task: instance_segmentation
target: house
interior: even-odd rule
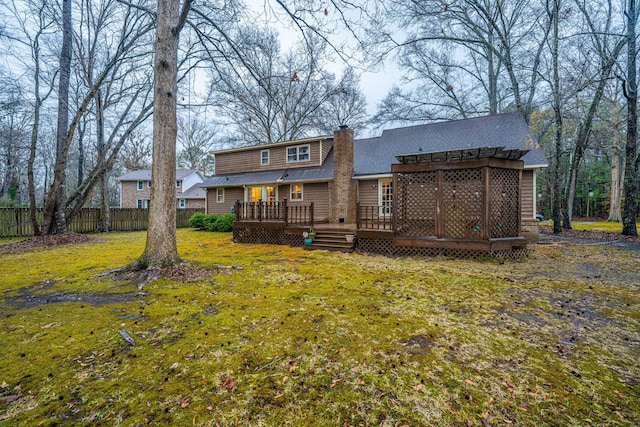
[[[518,171],[515,176],[516,190],[509,196],[516,199],[509,206],[517,206],[518,229],[513,237],[525,236],[532,240],[537,239],[536,200],[536,170],[548,166],[527,124],[519,112],[385,130],[380,137],[354,140],[352,131],[344,126],[331,135],[294,141],[216,151],[216,173],[202,184],[206,191],[206,212],[211,213],[227,213],[242,209],[238,214],[240,219],[274,217],[287,217],[288,213],[270,212],[270,208],[283,201],[288,209],[311,208],[312,224],[335,224],[352,229],[363,229],[375,223],[377,227],[397,234],[399,225],[394,223],[400,216],[393,216],[402,182],[402,170],[450,169],[454,163],[464,166],[478,168],[482,165]],[[480,190],[491,185],[488,177],[469,185],[471,194],[480,196]],[[434,197],[443,190],[434,186],[435,192],[424,192],[424,197]],[[417,187],[407,184],[402,190],[419,194]],[[255,216],[255,204],[263,203],[265,208]],[[428,204],[418,200],[410,202],[427,209]],[[483,192],[483,198],[489,207],[489,195]],[[421,166],[400,166],[408,163],[420,163]],[[462,181],[470,183],[469,179],[460,174]],[[367,233],[358,233],[358,239]]]
[[[120,189],[120,208],[129,208],[148,209],[150,201],[151,179],[151,170],[135,170],[117,178]],[[204,182],[204,177],[202,173],[196,170],[190,169],[176,169],[176,187],[177,207],[182,209],[187,208],[204,208],[206,195],[200,184]]]

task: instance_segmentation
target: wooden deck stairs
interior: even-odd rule
[[[316,236],[312,243],[304,246],[305,250],[324,250],[346,252],[352,252],[355,247],[355,241],[351,243],[347,242],[346,235],[355,233],[353,231],[343,230],[316,230]]]

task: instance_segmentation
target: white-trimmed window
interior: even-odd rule
[[[143,185],[144,185],[143,181],[138,181],[137,184],[137,189],[139,190],[143,190]]]
[[[378,186],[379,190],[379,204],[381,209],[380,214],[382,216],[390,216],[392,212],[393,186],[393,181],[389,179],[381,179]]]
[[[310,161],[310,147],[307,143],[306,145],[301,145],[297,146],[287,147],[287,163],[292,163],[306,161]]]
[[[261,164],[262,166],[269,165],[270,163],[270,150],[268,149],[264,149],[266,150],[261,150]]]
[[[148,199],[137,199],[136,206],[139,209],[148,209],[150,200]]]
[[[182,209],[186,208],[186,200],[184,199],[179,199],[179,208]]]
[[[290,200],[302,201],[303,199],[303,184],[291,184],[290,187]]]
[[[217,188],[216,191],[216,202],[219,203],[224,203],[225,197],[225,193],[224,188]]]
[[[150,188],[151,188],[152,183],[150,182],[152,181],[147,181],[147,187]]]

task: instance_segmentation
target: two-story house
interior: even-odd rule
[[[391,214],[393,203],[393,182],[392,165],[399,163],[398,156],[414,153],[442,152],[485,147],[498,147],[528,151],[522,158],[524,165],[520,181],[519,206],[523,226],[536,224],[536,170],[547,166],[547,162],[520,113],[510,113],[497,115],[386,130],[378,137],[354,140],[352,131],[347,128],[338,129],[333,135],[286,142],[215,151],[216,172],[202,184],[206,191],[206,212],[211,213],[227,213],[233,211],[234,202],[283,201],[286,197],[288,205],[314,202],[315,223],[356,223],[356,204],[378,206],[382,215]]]
[[[120,208],[132,208],[145,209],[149,208],[151,184],[151,170],[136,170],[116,178],[119,184],[120,196]],[[196,170],[190,169],[176,169],[176,189],[177,207],[182,209],[187,208],[203,208],[205,205],[205,190],[200,186],[204,181],[204,177],[202,173]]]

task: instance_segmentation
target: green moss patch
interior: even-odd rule
[[[0,353],[0,421],[13,425],[269,425],[384,426],[407,425],[600,425],[631,426],[640,424],[640,300],[637,252],[595,245],[579,245],[559,242],[533,246],[526,260],[506,263],[473,261],[402,259],[312,251],[282,246],[233,244],[230,234],[178,230],[179,253],[188,263],[139,289],[139,278],[118,274],[99,274],[133,262],[143,249],[145,233],[113,233],[82,244],[31,249],[3,255],[0,267]],[[134,343],[122,338],[124,330]]]

